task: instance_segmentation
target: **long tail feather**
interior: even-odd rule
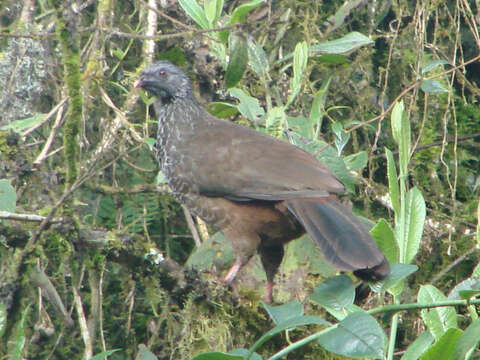
[[[317,198],[315,199],[299,199],[289,200],[285,203],[288,209],[304,227],[312,239],[321,249],[326,260],[339,270],[346,271],[353,271],[355,275],[364,280],[378,280],[388,276],[390,269],[388,262],[365,227],[349,208],[343,205],[337,199],[327,199]]]

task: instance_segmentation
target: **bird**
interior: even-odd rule
[[[307,233],[321,251],[326,261],[339,271],[351,272],[363,281],[376,281],[386,278],[390,271],[389,263],[363,224],[342,201],[340,197],[345,191],[345,187],[326,166],[311,154],[288,142],[227,120],[219,119],[208,113],[195,97],[190,79],[182,69],[163,59],[154,63],[143,70],[134,85],[155,97],[153,105],[158,122],[156,149],[156,157],[175,198],[193,213],[223,232],[233,246],[235,261],[223,278],[224,283],[231,284],[239,272],[258,251],[267,278],[265,300],[268,304],[273,301],[274,278],[282,261],[285,244]]]

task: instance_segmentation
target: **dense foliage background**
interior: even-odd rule
[[[357,289],[356,305],[375,313],[386,337],[375,354],[340,351],[322,339],[294,349],[289,358],[328,359],[343,356],[423,358],[479,358],[477,305],[435,308],[440,301],[474,297],[479,293],[478,202],[480,191],[480,50],[480,4],[477,0],[305,1],[281,0],[256,1],[120,0],[58,1],[4,0],[0,5],[0,351],[2,358],[54,359],[85,358],[116,348],[111,359],[188,359],[205,351],[230,351],[235,348],[248,348],[283,318],[272,308],[261,306],[263,273],[258,269],[259,259],[253,260],[233,291],[224,287],[217,278],[232,260],[231,250],[221,236],[174,201],[162,179],[152,152],[156,126],[149,97],[132,86],[143,68],[157,59],[167,59],[182,67],[192,78],[198,98],[213,114],[294,142],[323,159],[347,186],[356,212],[376,223],[382,219],[376,238],[393,237],[381,246],[394,260],[409,262],[390,247],[410,228],[409,250],[419,269],[392,290],[385,286],[376,294],[364,286]],[[345,318],[320,301],[318,284],[333,273],[306,238],[291,243],[278,280],[276,299],[287,303],[286,313],[317,315],[332,321]],[[256,350],[265,359],[326,325],[318,321],[301,321],[287,328],[297,329],[274,337]],[[434,311],[408,309],[395,315],[381,310],[382,304],[430,304]],[[400,200],[416,202],[403,216],[396,207],[394,167],[399,170]],[[396,106],[398,128],[390,122],[393,108],[401,100],[405,111]],[[334,278],[353,290],[351,279]],[[423,199],[426,206],[425,222],[421,215]]]

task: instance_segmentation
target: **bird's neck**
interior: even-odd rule
[[[166,102],[157,99],[154,105],[159,122],[157,126],[165,128],[165,131],[179,131],[187,135],[189,133],[194,131],[197,126],[201,126],[200,122],[206,117],[204,115],[205,111],[193,97],[175,97]]]

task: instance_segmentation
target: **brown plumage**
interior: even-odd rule
[[[283,256],[283,245],[307,232],[322,251],[326,260],[340,271],[351,271],[364,280],[382,279],[389,274],[389,264],[365,228],[348,207],[341,204],[336,195],[345,191],[344,187],[328,168],[309,153],[284,141],[260,133],[252,129],[213,117],[200,106],[193,95],[189,79],[179,68],[166,61],[159,61],[144,71],[135,85],[144,89],[157,97],[154,107],[158,118],[157,158],[175,196],[195,214],[219,228],[231,242],[237,259],[223,280],[230,283],[244,264],[258,251],[268,279],[266,300],[271,302],[273,281]]]

